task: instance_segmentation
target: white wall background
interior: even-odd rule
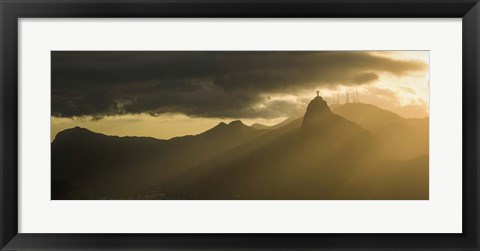
[[[461,19],[422,19],[22,19],[19,24],[19,186],[19,233],[164,233],[168,232],[181,233],[357,233],[460,233],[462,229],[462,200],[461,196],[462,174],[462,95]],[[430,201],[50,201],[50,50],[430,50]]]

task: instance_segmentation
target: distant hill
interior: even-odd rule
[[[414,158],[423,155],[428,154],[429,150],[429,118],[415,118],[411,119],[402,117],[394,113],[369,104],[353,103],[346,104],[338,105],[333,108],[333,112],[351,121],[356,123],[372,132],[374,137],[378,139],[378,144],[384,153],[394,159],[401,160]]]
[[[251,125],[252,128],[260,130],[266,130],[277,129],[294,121],[299,118],[289,118],[277,124],[270,126],[265,125],[257,123]]]
[[[425,153],[415,147],[420,136],[411,138],[424,129],[422,124],[405,119],[375,107],[353,105],[339,106],[332,111],[320,96],[311,101],[303,117],[290,120],[280,126],[258,129],[244,125],[240,120],[228,124],[222,123],[199,135],[179,137],[168,140],[159,140],[151,138],[119,137],[98,134],[82,128],[72,128],[59,133],[52,144],[52,199],[428,199],[428,145]],[[415,150],[409,152],[405,150],[407,146]]]
[[[337,105],[331,110],[335,113],[356,123],[369,130],[373,132],[378,130],[393,123],[405,123],[413,126],[417,123],[423,123],[427,122],[428,126],[428,118],[414,118],[412,119],[404,118],[394,113],[387,110],[382,109],[376,106],[370,104],[358,103],[348,103],[346,104]]]
[[[258,130],[262,130],[271,129],[271,126],[264,125],[259,123],[255,123],[251,125],[251,127]]]

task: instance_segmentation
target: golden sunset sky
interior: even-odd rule
[[[131,136],[144,136],[167,139],[177,136],[198,134],[213,127],[219,123],[240,120],[248,125],[255,123],[274,125],[290,117],[302,116],[310,100],[315,97],[317,90],[330,105],[334,105],[334,97],[340,96],[340,104],[345,103],[345,92],[351,96],[357,91],[360,103],[372,104],[407,118],[429,117],[429,51],[351,51],[327,52],[65,52],[53,51],[52,56],[52,98],[51,141],[59,131],[78,126],[108,135]]]

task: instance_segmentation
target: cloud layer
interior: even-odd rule
[[[294,101],[270,99],[270,96],[278,94],[293,94],[317,88],[334,88],[339,85],[361,85],[377,81],[381,72],[401,76],[413,72],[426,70],[427,65],[419,61],[402,61],[374,55],[367,52],[302,52],[298,51],[284,52],[246,52],[242,51],[230,52],[197,52],[193,51],[173,52],[71,52],[55,51],[51,53],[52,65],[52,115],[58,117],[91,116],[98,118],[108,115],[148,113],[153,115],[165,113],[181,113],[195,117],[239,118],[270,118],[290,115],[298,112]]]

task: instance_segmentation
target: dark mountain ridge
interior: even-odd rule
[[[133,195],[155,184],[166,182],[177,174],[185,171],[192,167],[247,141],[253,137],[259,136],[261,132],[236,121],[229,124],[222,123],[211,129],[198,135],[173,138],[169,140],[162,140],[145,137],[128,137],[108,136],[77,127],[60,132],[52,143],[52,181],[58,181],[62,184],[69,184],[76,187],[80,187],[86,193],[96,197],[114,198],[126,194]],[[216,149],[214,153],[211,149]]]
[[[129,199],[345,199],[428,199],[428,156],[420,154],[410,158],[394,159],[389,151],[381,149],[391,142],[384,143],[379,135],[388,131],[388,126],[403,121],[401,117],[386,125],[376,127],[373,131],[362,127],[371,120],[362,121],[355,112],[350,119],[336,114],[355,109],[350,107],[345,111],[336,106],[332,112],[322,97],[317,97],[310,102],[304,117],[292,120],[278,127],[260,130],[245,125],[240,121],[220,124],[198,135],[173,138],[169,140],[160,140],[151,138],[106,136],[80,128],[69,129],[59,133],[52,144],[52,199]],[[413,145],[416,141],[408,141],[406,145]],[[409,133],[410,127],[403,127]]]

